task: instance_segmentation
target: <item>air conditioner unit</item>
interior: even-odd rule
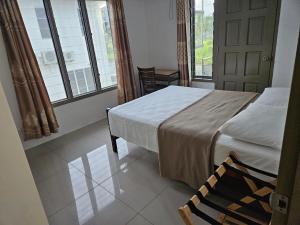
[[[65,52],[64,54],[64,58],[66,62],[74,61],[74,54],[71,50],[70,52]]]
[[[51,64],[55,64],[57,61],[56,53],[53,51],[44,51],[46,52],[42,52],[42,56],[44,64],[48,65]]]

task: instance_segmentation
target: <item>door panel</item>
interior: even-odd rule
[[[277,0],[215,0],[215,43],[216,49],[214,59],[214,75],[217,89],[244,91],[253,91],[262,92],[265,87],[269,86],[271,65],[272,65],[272,55],[276,17]]]

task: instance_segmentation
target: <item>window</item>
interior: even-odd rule
[[[103,0],[37,0],[33,1],[23,0],[18,0],[24,22],[41,70],[52,103],[67,102],[96,94],[116,85],[116,70],[113,45],[107,3]]]
[[[192,70],[192,74],[193,78],[212,80],[213,50],[213,22],[214,4],[214,0],[192,0],[191,34],[191,40]]]

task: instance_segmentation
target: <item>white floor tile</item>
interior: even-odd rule
[[[178,213],[178,208],[186,203],[188,199],[192,196],[192,190],[191,190],[180,184],[181,185],[176,185],[170,186],[166,189],[152,202],[140,213],[154,225],[181,225],[183,224],[180,217]]]
[[[121,200],[137,211],[139,211],[143,208],[169,185],[170,181],[167,179],[160,177],[159,173],[157,169],[153,167],[153,162],[141,159],[134,162],[126,168],[120,171],[107,180],[100,184],[104,187],[104,188]]]
[[[46,213],[48,216],[53,214],[59,210],[65,207],[71,202],[75,199],[86,193],[97,185],[93,181],[78,170],[71,166],[67,167],[69,168],[60,172],[46,180],[37,184],[37,187],[40,194],[41,199],[45,209]]]
[[[101,187],[97,187],[81,197],[61,211],[49,218],[50,225],[124,225],[128,223],[137,213],[135,212]]]

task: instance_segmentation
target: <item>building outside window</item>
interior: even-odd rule
[[[116,85],[116,70],[113,45],[109,20],[107,2],[100,0],[87,0],[83,1],[73,0],[18,0],[25,25],[41,70],[50,98],[53,103],[62,102],[75,99],[78,97],[87,96],[101,92],[105,89]]]
[[[192,42],[191,40],[192,62],[192,74],[193,78],[204,79],[212,79],[213,50],[213,22],[214,4],[214,0],[192,0],[192,5],[193,11],[192,9],[191,28],[191,36]]]
[[[43,39],[47,39],[51,38],[51,35],[50,30],[48,26],[48,23],[46,14],[44,8],[35,8],[35,12],[37,19],[38,24],[41,35],[41,36]]]

